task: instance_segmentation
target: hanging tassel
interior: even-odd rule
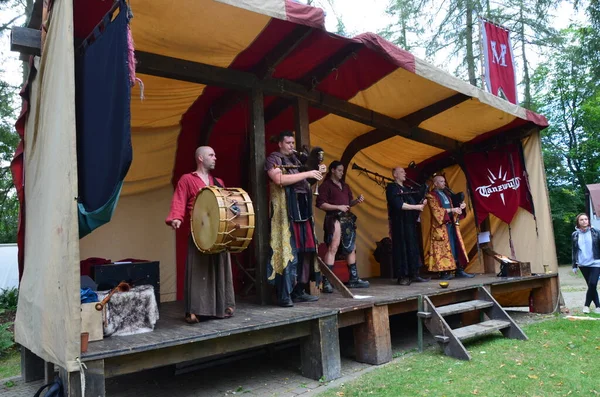
[[[128,58],[129,75],[131,87],[134,87],[136,83],[139,84],[140,90],[140,99],[143,100],[145,99],[144,94],[144,85],[141,79],[136,77],[136,65],[134,43],[131,30],[130,24],[128,22],[127,29]],[[128,17],[130,21],[133,16],[132,12],[130,7],[127,7]]]

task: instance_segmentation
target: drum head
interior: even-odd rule
[[[193,226],[194,241],[199,249],[207,251],[211,249],[217,240],[220,220],[219,206],[216,195],[208,188],[203,188],[198,194],[192,215],[194,227]]]

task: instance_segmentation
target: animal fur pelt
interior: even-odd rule
[[[159,318],[159,313],[153,286],[149,285],[143,285],[132,288],[129,292],[116,292],[111,298],[105,307],[104,336],[120,336],[145,333],[153,331],[155,324]],[[98,297],[100,301],[110,292],[108,291],[98,291]]]

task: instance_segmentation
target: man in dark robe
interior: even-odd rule
[[[191,324],[198,323],[201,317],[227,318],[233,315],[235,308],[235,301],[230,254],[226,252],[215,254],[206,254],[199,252],[190,235],[189,239],[185,273],[184,291],[185,321]],[[197,166],[196,171],[182,176],[179,180],[173,196],[170,212],[165,223],[175,229],[180,228],[184,220],[189,220],[198,193],[204,186],[213,186],[224,187],[223,181],[214,177],[209,172],[215,168],[216,162],[216,156],[214,150],[207,146],[196,148],[195,157]]]
[[[270,257],[267,266],[267,276],[269,281],[275,284],[278,304],[283,307],[291,307],[296,302],[313,302],[319,298],[305,292],[306,286],[310,280],[320,283],[320,273],[316,257],[317,240],[314,229],[311,188],[307,179],[321,180],[327,168],[322,164],[319,170],[300,171],[301,164],[294,153],[295,139],[292,131],[284,131],[277,136],[279,150],[270,154],[265,163],[265,170],[270,180],[271,237],[270,242]]]
[[[353,199],[352,193],[348,185],[342,180],[344,173],[344,167],[342,163],[336,160],[329,165],[329,171],[324,181],[319,188],[319,194],[316,205],[320,209],[326,212],[324,223],[324,238],[328,249],[324,259],[325,264],[333,271],[335,257],[338,252],[346,257],[347,264],[350,277],[347,286],[351,288],[368,288],[370,283],[359,278],[356,263],[356,249],[355,245],[356,235],[356,216],[350,212],[350,208],[365,201],[361,194],[357,199]],[[327,278],[323,278],[323,293],[333,293],[333,287]]]
[[[392,241],[392,251],[394,271],[400,285],[408,285],[412,282],[425,282],[430,280],[419,277],[419,269],[421,265],[420,250],[418,239],[417,221],[427,202],[418,203],[418,194],[404,185],[406,178],[406,171],[400,167],[395,167],[392,172],[394,182],[387,185],[386,194],[388,209],[388,217],[390,224],[390,237]]]

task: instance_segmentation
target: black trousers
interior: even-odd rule
[[[597,289],[598,281],[600,274],[600,267],[592,267],[582,266],[578,268],[581,270],[588,287],[586,295],[585,304],[584,306],[589,306],[593,301],[596,307],[596,308],[600,308],[599,296]]]

